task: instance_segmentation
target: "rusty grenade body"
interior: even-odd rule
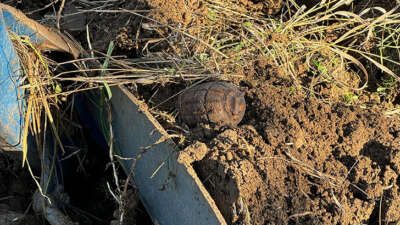
[[[177,106],[181,120],[190,127],[194,127],[208,124],[214,127],[228,126],[233,127],[237,125],[242,119],[245,113],[246,105],[244,97],[244,93],[232,84],[227,82],[218,81],[212,82],[204,83],[189,89],[178,97]]]

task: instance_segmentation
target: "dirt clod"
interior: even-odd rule
[[[339,104],[330,106],[298,93],[288,94],[289,90],[266,83],[252,88],[245,94],[250,106],[241,127],[224,131],[208,143],[209,152],[201,161],[194,163],[199,175],[215,200],[217,205],[229,223],[234,224],[247,221],[249,214],[253,224],[338,224],[371,223],[377,220],[379,212],[386,222],[397,221],[400,203],[398,182],[399,158],[399,138],[391,132],[400,128],[397,119],[386,117],[382,114],[354,107],[346,107]],[[384,201],[381,209],[379,198]]]

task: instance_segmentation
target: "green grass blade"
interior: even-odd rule
[[[114,47],[114,43],[112,40],[109,44],[109,46],[107,52],[107,57],[104,62],[102,68],[103,66],[103,70],[102,70],[100,75],[103,76],[104,76],[105,72],[109,65],[110,57],[112,53]],[[106,83],[108,82],[103,82],[103,84],[107,92],[108,98],[109,99],[113,98],[112,97],[112,93],[108,84]]]

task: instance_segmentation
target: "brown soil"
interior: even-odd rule
[[[243,69],[242,74],[246,76],[242,81],[233,81],[246,90],[247,109],[244,120],[235,128],[225,129],[212,138],[200,137],[193,133],[184,140],[189,140],[189,146],[182,150],[193,157],[187,160],[192,163],[199,176],[229,224],[335,224],[339,225],[362,224],[395,224],[400,218],[400,122],[397,115],[386,116],[384,108],[397,107],[399,95],[397,91],[391,93],[387,96],[380,96],[376,93],[364,93],[355,102],[337,103],[343,96],[343,90],[330,85],[317,86],[314,95],[296,88],[291,79],[278,68],[274,68],[271,64],[258,58],[251,69]],[[156,86],[158,87],[139,87],[137,94],[151,106],[158,106],[156,116],[168,131],[174,130],[174,120],[167,116],[163,117],[161,112],[168,113],[173,112],[174,99],[161,106],[157,105],[184,88],[178,85]],[[150,15],[156,19],[163,19],[165,23],[181,23],[185,26],[194,27],[189,24],[199,22],[190,20],[189,12],[193,12],[193,8],[180,6],[181,1],[152,1],[151,6],[155,8]],[[300,69],[306,65],[296,65],[301,82],[309,82],[310,77],[306,70]],[[354,87],[360,85],[350,74],[344,73],[340,79]],[[236,4],[248,4],[254,9],[260,1],[242,1]],[[177,3],[176,11],[165,9]],[[363,0],[349,7],[361,7]],[[201,8],[201,4],[188,4],[197,8]]]
[[[194,165],[224,216],[231,224],[251,218],[251,224],[357,224],[362,223],[377,224],[380,212],[383,224],[398,220],[400,216],[399,180],[400,164],[400,139],[398,135],[400,124],[397,118],[390,118],[375,110],[365,110],[355,107],[346,107],[342,105],[327,105],[297,92],[291,93],[289,88],[274,84],[277,80],[271,79],[265,83],[249,88],[246,95],[248,107],[244,120],[238,128],[226,130],[210,141],[206,143],[210,152],[201,160],[197,161]]]
[[[207,22],[205,18],[208,14],[207,8],[203,5],[202,1],[196,0],[185,1],[177,0],[158,0],[154,1],[148,1],[153,10],[148,14],[156,20],[164,24],[182,24],[184,28],[190,26],[189,32],[194,33],[200,29],[202,25],[206,25]],[[262,12],[268,14],[276,14],[281,9],[282,5],[282,0],[241,0],[239,1],[233,0],[229,2],[233,5],[236,5],[237,8],[245,8],[250,11],[257,12]],[[165,9],[171,9],[169,10],[163,10]]]
[[[385,116],[385,111],[376,106],[365,109],[357,105],[331,104],[323,102],[299,89],[295,89],[290,79],[283,77],[278,68],[272,69],[262,75],[263,79],[256,75],[241,82],[242,89],[246,91],[247,108],[244,119],[237,128],[227,129],[212,138],[197,135],[195,128],[185,140],[192,144],[182,151],[193,157],[187,161],[192,164],[229,224],[359,224],[377,224],[380,217],[383,224],[394,222],[400,218],[400,176],[400,122],[398,116]],[[139,86],[138,93],[151,106],[157,105],[184,88],[182,85],[167,85],[151,89]],[[171,106],[175,105],[174,100],[158,107],[157,117],[168,131],[174,130],[174,125],[167,121],[170,117],[162,117],[160,112],[171,112]],[[367,105],[376,100],[375,95],[363,97],[362,102]],[[259,63],[254,71],[261,71]],[[323,91],[329,91],[326,87]]]
[[[377,224],[380,219],[383,225],[400,219],[400,134],[400,122],[398,116],[385,116],[385,110],[376,104],[376,95],[365,96],[359,101],[365,105],[375,105],[366,109],[357,105],[347,105],[339,103],[326,103],[300,89],[294,88],[292,81],[283,75],[279,69],[270,67],[265,73],[248,77],[241,85],[246,91],[247,108],[244,119],[237,128],[224,130],[213,138],[198,136],[193,128],[191,134],[185,140],[195,143],[183,150],[193,157],[187,160],[192,164],[229,224],[338,224],[342,225],[355,224]],[[152,89],[140,86],[138,94],[152,106],[157,105],[184,88],[178,85],[167,85]],[[155,114],[168,131],[175,130],[170,117],[163,117],[159,111]],[[162,112],[171,112],[174,104],[174,100],[157,108]],[[264,71],[258,63],[253,71]],[[321,87],[321,91],[332,91],[328,88]]]

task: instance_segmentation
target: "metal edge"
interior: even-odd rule
[[[137,164],[135,170],[142,173],[152,169],[154,170],[150,177],[146,174],[142,174],[136,173],[133,175],[135,182],[139,189],[139,194],[149,212],[153,218],[164,219],[167,221],[153,221],[157,224],[172,224],[176,225],[193,224],[205,224],[210,225],[214,224],[223,225],[226,223],[221,213],[218,209],[214,201],[201,182],[193,168],[189,163],[179,162],[177,158],[176,146],[170,138],[166,138],[166,141],[155,146],[144,154]],[[154,117],[147,111],[147,105],[139,100],[123,86],[112,87],[113,96],[111,100],[113,120],[113,127],[115,134],[115,146],[117,151],[125,157],[136,157],[139,153],[133,154],[129,151],[136,151],[131,148],[135,145],[134,141],[128,139],[133,135],[147,135],[145,126],[152,126],[153,131],[149,141],[155,143],[161,136],[168,137],[167,133]],[[150,185],[157,185],[161,184],[150,180],[153,175],[160,180],[164,180],[164,186],[159,191]],[[148,124],[143,126],[139,133],[135,133],[130,126],[136,126],[135,122],[146,124],[146,120]],[[122,163],[125,167],[126,171],[129,173],[133,160]],[[129,134],[122,134],[121,129],[125,129]],[[191,216],[191,219],[177,218],[178,216],[185,217]],[[131,146],[121,146],[125,143],[130,142]],[[163,200],[172,201],[167,203],[157,202]],[[157,163],[161,163],[158,167],[154,167]],[[124,108],[117,108],[122,104]],[[188,179],[192,186],[188,186]],[[176,212],[172,213],[175,206]],[[188,202],[182,202],[181,200],[190,201]],[[130,106],[128,102],[134,103]],[[122,114],[129,114],[127,117]],[[143,139],[140,143],[138,144],[143,144]],[[129,149],[120,149],[125,147]],[[145,190],[150,193],[144,193]]]

